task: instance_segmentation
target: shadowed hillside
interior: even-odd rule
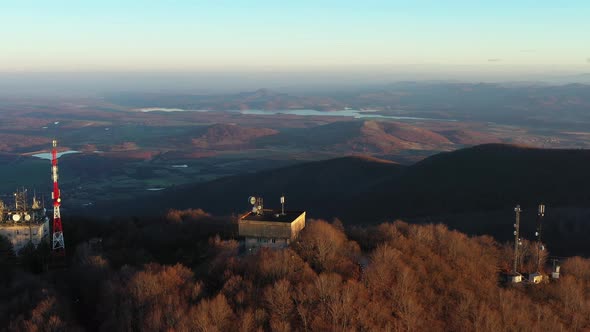
[[[202,184],[178,187],[170,190],[164,195],[158,197],[158,206],[163,208],[168,207],[187,208],[193,206],[206,206],[208,210],[217,213],[241,212],[249,207],[246,199],[252,195],[258,195],[266,198],[265,202],[270,207],[279,205],[279,196],[283,193],[287,195],[288,206],[308,206],[310,211],[315,211],[322,214],[337,208],[351,197],[360,193],[369,191],[375,186],[390,177],[400,172],[402,166],[392,162],[372,158],[360,157],[346,157],[325,161],[315,162],[279,169],[244,175],[228,177]]]
[[[147,195],[134,201],[113,203],[112,201],[96,203],[98,211],[106,207],[117,214],[147,214],[163,212],[170,208],[185,208],[202,206],[208,211],[218,214],[240,213],[249,208],[247,198],[252,195],[259,195],[265,198],[266,206],[271,207],[279,205],[279,196],[284,193],[287,197],[287,206],[298,207],[304,206],[311,212],[318,214],[330,213],[359,193],[368,192],[377,185],[397,174],[404,168],[400,165],[389,161],[366,157],[345,157],[323,161],[314,162],[261,172],[223,178],[209,182],[175,187],[153,195]],[[92,210],[85,210],[87,214]]]
[[[251,194],[277,196],[284,192],[294,204],[313,210],[324,211],[334,216],[355,215],[354,211],[359,211],[359,206],[363,207],[362,215],[370,219],[379,219],[402,216],[416,216],[446,213],[453,213],[510,208],[515,204],[532,205],[542,202],[551,206],[590,206],[590,175],[587,171],[590,167],[590,150],[578,150],[538,149],[499,144],[488,144],[436,155],[410,166],[405,166],[378,159],[362,157],[347,157],[301,164],[285,168],[223,178],[211,182],[176,187],[157,194],[156,207],[201,207],[209,211],[225,213],[240,210],[247,197]],[[348,203],[342,206],[330,204],[335,201]]]
[[[394,204],[391,215],[426,215],[443,212],[450,213],[486,210],[511,207],[518,203],[522,205],[533,205],[543,202],[551,206],[590,206],[590,175],[587,171],[590,166],[590,151],[584,150],[539,149],[499,144],[487,144],[451,152],[438,154],[406,168],[401,177],[387,180],[374,188],[375,195],[368,200],[377,203],[393,200]]]
[[[111,213],[145,215],[164,212],[170,208],[201,208],[216,214],[242,213],[248,209],[247,196],[254,195],[264,196],[267,207],[277,207],[279,195],[287,195],[287,207],[305,208],[311,216],[331,218],[338,217],[349,223],[364,224],[399,218],[408,218],[417,222],[433,220],[445,222],[451,227],[474,234],[490,234],[500,238],[507,236],[512,223],[512,208],[520,203],[532,221],[537,203],[544,203],[549,207],[548,220],[555,224],[547,226],[554,231],[546,238],[551,244],[567,243],[562,252],[586,253],[583,244],[585,235],[590,235],[590,225],[582,217],[590,206],[590,176],[587,171],[590,167],[590,150],[547,150],[497,144],[488,144],[433,156],[411,166],[405,166],[377,159],[350,157],[302,164],[280,169],[224,178],[206,183],[174,187],[150,196],[138,197],[135,201],[98,203],[96,208],[103,212],[107,207]],[[80,212],[92,213],[93,209]]]

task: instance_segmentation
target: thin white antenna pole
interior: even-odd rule
[[[541,203],[538,207],[538,219],[536,235],[537,237],[537,272],[540,272],[540,265],[541,261],[540,257],[542,248],[541,239],[542,226],[542,222],[545,212],[545,205]]]

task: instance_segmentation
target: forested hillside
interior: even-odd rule
[[[27,271],[36,262],[29,260],[18,268],[7,268],[9,257],[3,256],[0,284],[0,321],[6,331],[114,330],[133,331],[431,331],[565,331],[579,331],[590,328],[590,260],[575,257],[562,261],[561,280],[535,285],[505,285],[498,281],[502,272],[511,266],[510,246],[497,243],[489,236],[471,237],[439,225],[412,225],[399,221],[374,226],[345,229],[339,221],[310,220],[297,242],[285,250],[264,250],[248,255],[239,252],[239,243],[232,239],[231,229],[201,210],[173,211],[163,220],[117,220],[106,223],[84,220],[70,221],[67,228],[70,268],[35,274]],[[525,249],[522,258],[523,272],[534,271],[533,254]],[[100,250],[86,241],[96,236],[102,237]],[[28,253],[24,258],[34,258],[36,253]],[[206,236],[215,232],[221,236]]]

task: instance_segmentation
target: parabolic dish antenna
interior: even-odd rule
[[[16,214],[12,215],[12,217],[13,221],[17,222],[20,221],[21,217],[21,215],[17,214]]]
[[[249,198],[249,202],[251,205],[255,205],[256,203],[256,198],[254,196],[250,196]]]
[[[24,217],[25,221],[30,221],[31,220],[31,216],[28,214],[27,213]]]

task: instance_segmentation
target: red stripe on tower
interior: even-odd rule
[[[57,254],[65,254],[65,246],[60,211],[61,199],[60,192],[58,184],[57,145],[57,141],[53,139],[52,158],[52,170],[53,190],[52,195],[54,215],[53,219],[52,240],[52,251]]]

